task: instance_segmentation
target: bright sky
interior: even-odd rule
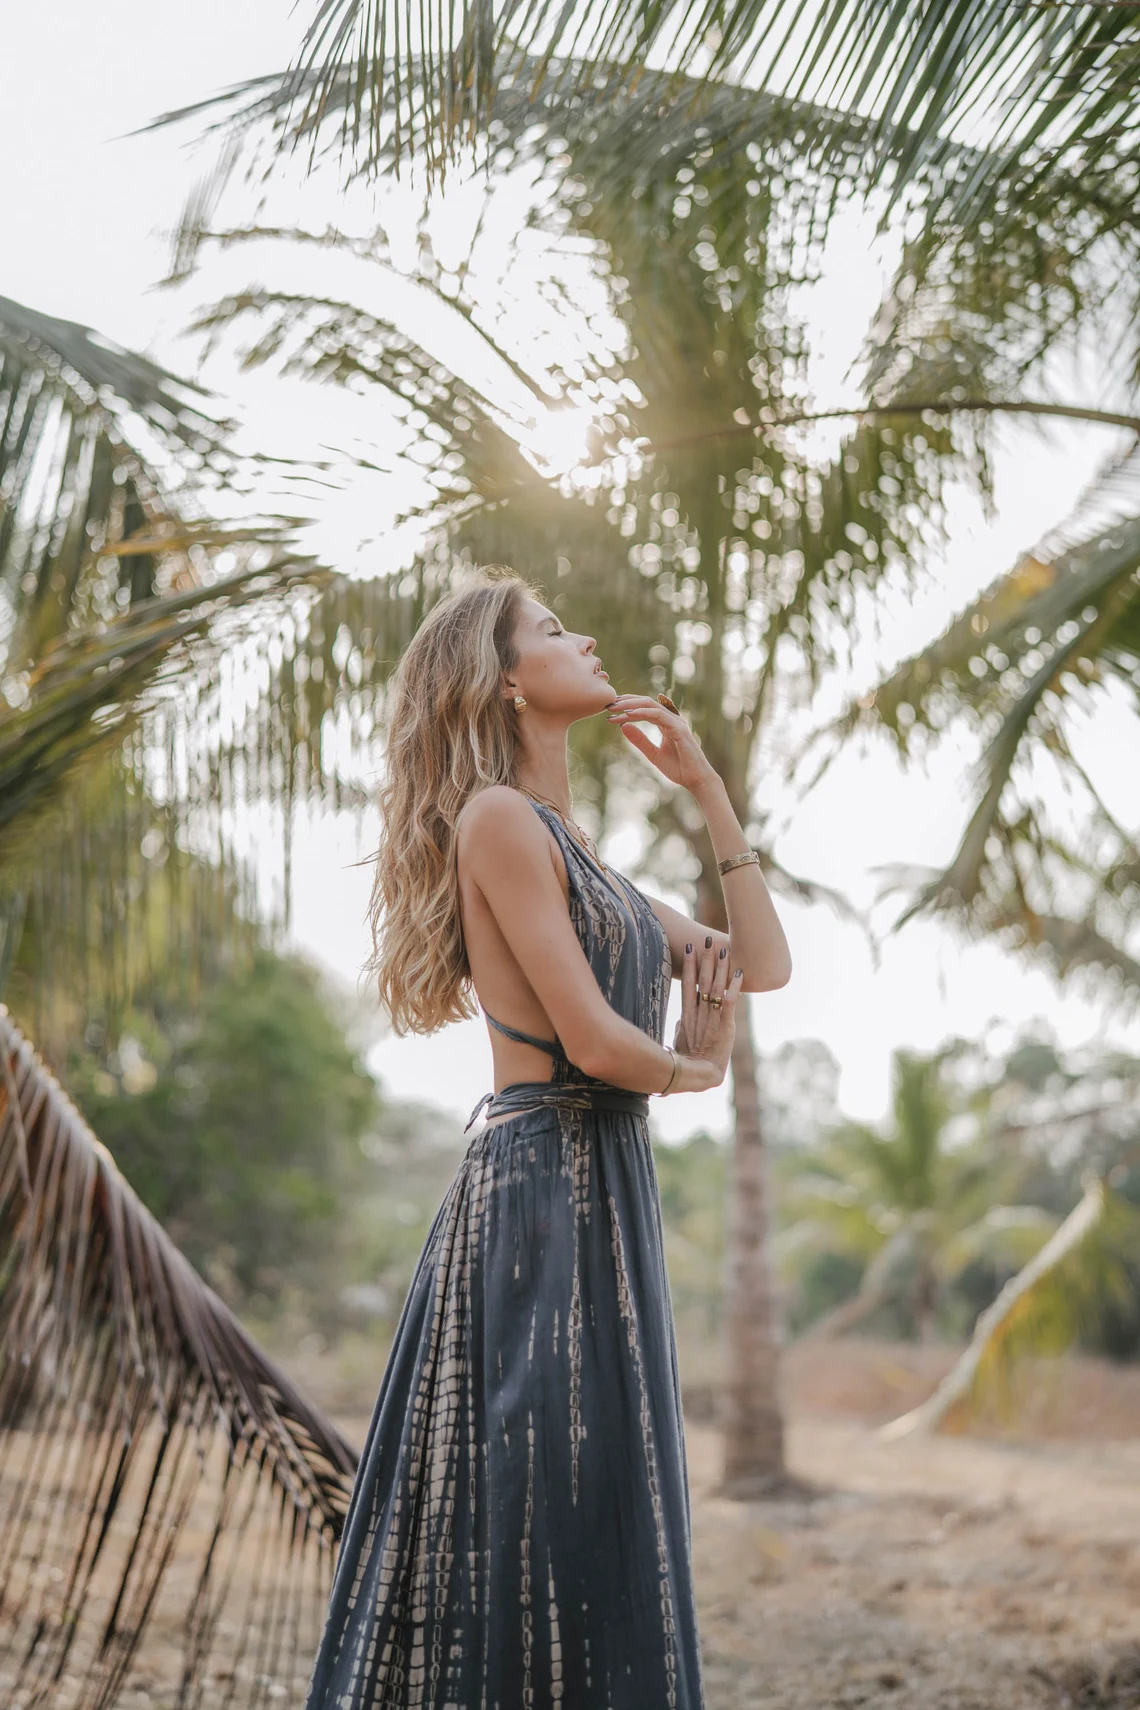
[[[14,8],[4,22],[10,75],[0,111],[0,157],[7,162],[0,294],[87,324],[183,373],[194,372],[196,346],[176,336],[190,308],[217,289],[215,279],[178,298],[152,290],[167,266],[167,235],[203,162],[190,159],[173,133],[126,138],[150,117],[287,62],[312,4],[292,16],[280,0],[201,0],[191,9],[113,0],[96,9],[77,0],[40,0],[36,7]],[[993,1023],[1007,1032],[1042,1017],[1065,1043],[1126,1038],[1125,1025],[1075,988],[1061,993],[1047,972],[1017,964],[993,946],[966,947],[940,924],[911,925],[890,943],[877,969],[860,934],[824,910],[781,904],[796,970],[787,989],[750,999],[755,1035],[762,1051],[807,1036],[825,1040],[841,1065],[840,1100],[850,1113],[873,1119],[885,1112],[893,1047],[933,1048],[952,1034],[977,1035]],[[945,752],[927,773],[904,774],[886,751],[849,752],[802,806],[765,789],[781,832],[775,852],[787,867],[869,902],[884,864],[945,862],[963,829],[965,752]],[[1103,429],[1058,428],[1046,437],[1009,427],[997,460],[998,518],[987,524],[965,495],[955,506],[952,543],[936,588],[888,617],[882,655],[897,658],[941,628],[948,617],[1062,517],[1113,441]],[[353,982],[364,955],[368,871],[348,866],[359,853],[345,825],[330,821],[302,830],[297,853],[297,941],[343,978]],[[378,424],[368,401],[240,373],[216,359],[208,371],[213,385],[225,385],[253,440],[284,455],[300,455],[315,444],[365,443]],[[372,1063],[391,1093],[430,1099],[466,1116],[491,1081],[491,1054],[484,1024],[476,1020],[429,1039],[381,1040]],[[838,232],[827,277],[812,299],[815,381],[821,405],[841,400],[843,374],[873,308],[877,264],[856,221]],[[1106,709],[1080,736],[1079,751],[1126,820],[1136,815],[1124,787],[1140,773],[1136,725]],[[351,484],[327,501],[320,526],[321,548],[342,563],[375,527],[375,492]],[[678,1139],[701,1125],[723,1133],[727,1124],[727,1088],[652,1103],[659,1134]],[[317,227],[342,219],[345,209],[331,184],[295,190],[297,209]],[[260,276],[241,258],[230,262],[225,282]],[[620,863],[630,856],[624,845],[608,851]]]

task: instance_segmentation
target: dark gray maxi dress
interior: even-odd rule
[[[371,1422],[348,1513],[307,1710],[702,1710],[700,1656],[691,1577],[688,1494],[675,1344],[645,1097],[580,1074],[558,1044],[534,1039],[554,1056],[553,1081],[515,1083],[481,1100],[472,1115],[520,1112],[476,1134],[429,1232],[401,1317]],[[645,896],[624,876],[603,871],[544,806],[532,804],[559,841],[569,875],[571,919],[602,990],[616,1012],[661,1042],[671,975],[668,941]]]

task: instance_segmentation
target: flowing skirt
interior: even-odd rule
[[[491,1126],[474,1138],[430,1230],[405,1304],[372,1419],[348,1514],[307,1710],[702,1710],[700,1655],[691,1577],[688,1494],[674,1332],[664,1263],[658,1194],[646,1119],[623,1112],[550,1103]]]

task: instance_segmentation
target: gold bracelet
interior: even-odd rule
[[[761,859],[759,853],[753,849],[743,854],[728,858],[718,863],[718,872],[722,876],[734,868],[747,864],[755,864],[760,865]]]
[[[664,1088],[655,1096],[665,1096],[668,1092],[676,1076],[678,1064],[678,1055],[674,1048],[667,1045],[663,1047],[670,1053],[672,1060],[672,1071],[669,1079]]]

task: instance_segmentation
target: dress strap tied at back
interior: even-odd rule
[[[568,1061],[564,1048],[559,1040],[549,1041],[514,1028],[499,1021],[484,1010],[484,1016],[488,1023],[503,1034],[519,1042],[530,1044],[549,1053],[558,1061]]]

